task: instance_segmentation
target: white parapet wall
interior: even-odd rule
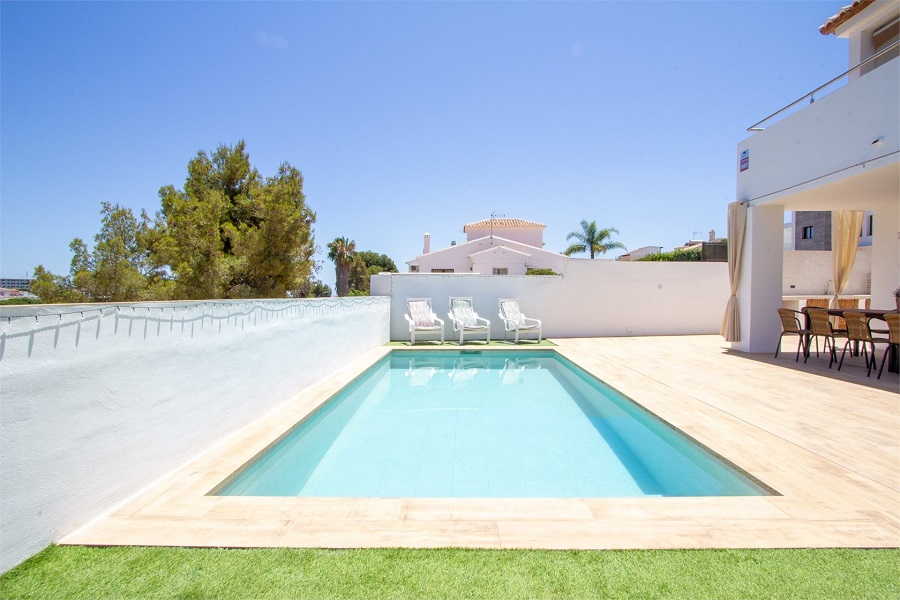
[[[292,300],[181,302],[3,307],[0,316],[0,573],[7,570],[67,533],[104,512],[205,449],[340,368],[348,360],[388,341],[390,301],[386,298],[366,297]]]
[[[491,339],[502,338],[504,333],[498,303],[499,298],[518,298],[525,316],[542,320],[544,337],[634,336],[702,334],[718,333],[730,291],[726,263],[698,262],[633,262],[583,259],[566,261],[564,274],[553,276],[503,276],[460,274],[380,274],[372,277],[371,294],[391,297],[391,340],[409,340],[405,299],[413,297],[429,297],[439,318],[445,319],[447,338],[451,338],[451,327],[447,315],[450,296],[471,296],[478,315],[491,320]]]

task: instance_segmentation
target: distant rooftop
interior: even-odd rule
[[[856,0],[850,5],[843,7],[841,11],[829,18],[819,29],[820,33],[824,35],[832,34],[843,24],[872,4],[876,0]]]
[[[497,228],[544,228],[547,226],[537,222],[520,219],[506,218],[493,218],[471,223],[464,226],[463,232],[468,232],[469,229],[485,229],[494,227]]]

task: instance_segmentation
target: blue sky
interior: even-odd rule
[[[496,3],[391,2],[200,2],[1,2],[0,7],[0,272],[5,277],[30,276],[39,263],[59,275],[69,272],[69,241],[78,236],[90,243],[99,229],[101,201],[154,212],[159,209],[158,189],[165,184],[183,187],[187,163],[197,152],[244,139],[253,164],[267,177],[285,160],[303,172],[308,203],[317,214],[316,239],[320,248],[339,235],[356,240],[357,248],[388,254],[400,267],[421,252],[423,233],[431,232],[433,250],[464,239],[462,225],[496,214],[544,222],[546,249],[561,251],[582,218],[620,229],[619,239],[630,249],[653,244],[669,249],[713,228],[725,235],[726,207],[735,194],[737,147],[750,125],[846,70],[847,41],[819,34],[818,27],[847,1]],[[333,286],[333,266],[320,252],[320,279]]]

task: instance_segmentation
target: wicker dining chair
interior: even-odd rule
[[[859,308],[859,300],[854,298],[839,298],[837,308],[842,309],[854,309]],[[833,317],[833,325],[835,330],[846,331],[848,327],[844,318],[840,317]]]
[[[827,298],[809,298],[806,302],[806,307],[811,308],[819,308],[827,310],[830,306],[830,300]],[[836,332],[842,332],[846,333],[846,324],[842,318],[834,316],[830,316],[828,317],[833,329]],[[839,302],[843,302],[841,299]]]
[[[900,353],[900,313],[888,313],[883,317],[888,324],[888,345],[885,350],[880,369],[877,378],[880,379],[883,372],[885,363],[888,357],[891,352],[896,352]]]
[[[786,308],[779,308],[778,313],[781,319],[782,327],[782,332],[776,347],[775,358],[777,358],[781,347],[782,340],[785,335],[798,335],[799,340],[797,349],[795,362],[799,362],[799,356],[802,348],[805,357],[809,350],[807,345],[810,340],[813,333],[811,329],[804,329],[801,324],[800,317],[803,313]],[[817,356],[818,354],[818,341],[817,343]]]
[[[890,344],[888,338],[881,338],[873,337],[869,328],[866,315],[859,313],[848,313],[844,315],[848,328],[848,337],[843,349],[838,369],[840,370],[844,360],[847,350],[853,342],[861,345],[861,353],[864,357],[866,361],[867,373],[867,377],[870,376],[875,363],[875,344],[880,343]]]
[[[818,338],[821,337],[825,339],[823,351],[830,349],[829,353],[830,357],[829,370],[833,363],[837,362],[836,347],[836,338],[847,339],[847,332],[835,330],[830,321],[828,313],[825,309],[811,308],[806,312],[809,316],[812,331],[812,335],[816,337],[817,349],[818,347]],[[808,359],[810,352],[806,352],[805,363]]]

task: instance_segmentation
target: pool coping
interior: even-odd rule
[[[61,544],[217,547],[446,547],[575,549],[692,548],[900,547],[897,427],[898,393],[839,382],[812,381],[815,375],[745,359],[727,350],[718,336],[687,336],[680,338],[615,338],[554,340],[556,347],[521,346],[523,350],[558,353],[781,494],[777,496],[693,498],[486,498],[464,499],[416,498],[303,498],[208,496],[208,492],[386,354],[426,348],[378,347],[353,361],[327,381],[319,383],[224,440],[100,518],[63,537]],[[810,389],[824,390],[815,401],[792,407],[785,399],[784,390]],[[856,402],[851,417],[841,412],[851,391]],[[511,347],[483,347],[487,351],[515,349]],[[427,348],[458,350],[458,345]]]

